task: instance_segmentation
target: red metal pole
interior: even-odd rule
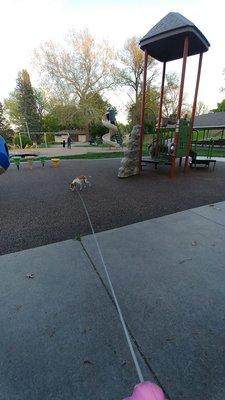
[[[186,36],[184,41],[183,58],[182,70],[180,87],[178,104],[177,117],[177,121],[175,131],[174,143],[175,147],[175,153],[172,157],[172,159],[170,171],[170,177],[174,177],[175,173],[176,163],[176,148],[178,143],[179,135],[179,124],[181,115],[182,105],[183,96],[184,84],[185,77],[186,65],[188,53],[189,44],[189,40],[188,36]]]
[[[164,88],[165,78],[166,66],[166,62],[164,62],[163,65],[162,77],[161,88],[160,100],[159,113],[158,117],[157,132],[157,141],[156,148],[158,152],[158,148],[160,139],[160,131],[162,115],[162,108],[163,104]]]
[[[198,93],[200,80],[201,71],[202,63],[203,53],[200,53],[199,55],[199,59],[197,77],[195,91],[193,104],[192,109],[192,114],[190,124],[189,140],[188,143],[186,156],[185,161],[184,172],[186,173],[188,169],[188,159],[191,146],[192,142],[192,135],[194,123],[195,114],[196,110]]]
[[[145,105],[145,101],[146,87],[147,75],[147,71],[148,55],[147,50],[145,50],[144,65],[143,83],[142,88],[142,95],[141,114],[141,118],[140,125],[141,123],[140,140],[140,145],[139,164],[139,173],[141,173],[142,152],[143,139],[144,131],[144,123]]]

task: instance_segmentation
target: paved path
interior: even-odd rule
[[[175,400],[205,399],[210,400],[221,400],[225,398],[225,353],[224,349],[225,269],[224,259],[225,225],[225,202],[146,221],[100,233],[98,237],[127,323],[136,343],[135,347],[145,379],[154,379],[161,383],[169,398]],[[0,400],[6,400],[68,400],[74,399],[85,400],[120,400],[129,394],[137,379],[112,300],[109,295],[103,272],[91,236],[82,238],[82,243],[72,240],[6,255],[0,257],[0,318],[1,322],[0,339],[1,343],[0,350],[1,367],[0,372]],[[25,277],[29,271],[35,274],[33,280]]]
[[[72,146],[71,149],[65,148],[61,146],[56,146],[47,148],[31,149],[23,149],[21,150],[19,149],[15,151],[10,151],[10,154],[15,155],[21,154],[25,154],[44,155],[49,157],[53,157],[67,155],[65,156],[73,155],[77,155],[91,153],[100,153],[121,152],[120,148],[119,150],[113,147],[106,147],[92,146],[84,145],[86,146],[79,145],[75,145],[77,146]]]

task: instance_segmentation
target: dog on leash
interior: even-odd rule
[[[70,184],[70,188],[71,190],[75,190],[75,188],[81,190],[86,187],[91,185],[90,181],[87,179],[92,177],[90,176],[88,176],[83,175],[76,177]]]

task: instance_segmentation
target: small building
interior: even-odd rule
[[[195,115],[193,129],[197,131],[202,131],[203,133],[203,138],[207,137],[211,135],[216,135],[220,134],[222,139],[223,139],[225,130],[225,111],[223,112],[210,112],[206,114],[203,114],[196,116]],[[162,125],[160,126],[170,129],[175,129],[175,119],[171,118],[165,118],[167,117],[163,118],[162,119]]]
[[[205,114],[195,116],[194,123],[194,129],[204,131],[205,133],[209,133],[209,131],[220,132],[221,132],[221,136],[223,139],[223,136],[225,128],[225,111],[223,112],[212,112]]]
[[[55,133],[55,143],[62,143],[64,139],[66,142],[68,138],[68,136],[70,136],[73,142],[78,142],[83,143],[87,142],[87,137],[86,133],[81,130],[77,129],[72,129],[70,130],[65,130]]]

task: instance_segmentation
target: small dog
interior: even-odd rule
[[[91,178],[91,176],[88,176],[83,175],[76,177],[70,184],[70,189],[73,190],[76,188],[80,188],[78,189],[81,190],[86,187],[89,186],[91,186],[91,184],[88,179],[89,178]]]

